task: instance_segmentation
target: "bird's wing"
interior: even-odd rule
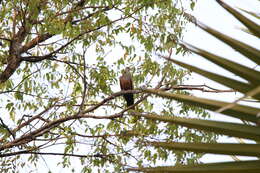
[[[123,77],[122,75],[119,79],[120,83],[120,87],[122,91],[123,89]]]
[[[131,78],[128,78],[124,76],[121,76],[120,79],[120,84],[121,90],[129,90],[133,89],[133,85],[132,80]]]
[[[130,89],[131,91],[133,88],[133,84],[132,77],[130,75],[129,81],[130,85],[129,83]]]

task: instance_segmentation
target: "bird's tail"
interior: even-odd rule
[[[127,93],[129,94],[125,94],[124,97],[127,103],[127,107],[132,106],[134,103],[134,98],[132,93]],[[133,109],[134,109],[134,108],[133,107]]]

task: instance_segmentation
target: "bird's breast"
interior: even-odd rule
[[[130,80],[122,76],[121,78],[120,76],[120,85],[122,90],[129,90],[133,89],[132,86],[132,82],[130,78]]]

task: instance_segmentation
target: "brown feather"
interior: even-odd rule
[[[133,88],[133,84],[131,75],[128,68],[125,68],[127,69],[123,71],[123,75],[119,78],[120,82],[120,86],[121,90],[132,90]],[[127,103],[127,105],[128,107],[134,104],[134,98],[132,93],[127,93],[129,94],[124,94],[123,96]]]

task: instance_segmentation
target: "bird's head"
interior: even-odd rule
[[[123,75],[124,74],[130,74],[131,68],[129,67],[127,67],[121,71]]]

